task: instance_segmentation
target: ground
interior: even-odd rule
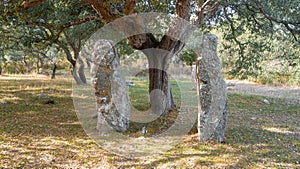
[[[164,154],[146,159],[131,159],[113,154],[98,147],[93,140],[88,137],[80,125],[73,107],[71,78],[60,77],[54,81],[46,77],[23,76],[0,76],[0,110],[1,114],[0,133],[0,168],[85,168],[300,168],[300,126],[299,122],[300,112],[299,97],[300,88],[293,87],[259,86],[247,83],[238,83],[229,90],[229,118],[226,136],[226,143],[222,144],[210,142],[206,143],[199,143],[196,135],[187,135],[184,141]],[[42,93],[48,94],[55,104],[46,104],[38,95]],[[264,99],[268,100],[270,104],[263,103]],[[287,90],[291,94],[286,94]]]
[[[300,87],[294,86],[287,86],[283,85],[279,86],[269,85],[263,85],[252,82],[247,81],[229,80],[228,79],[227,84],[232,84],[232,86],[229,86],[228,89],[229,93],[235,93],[251,95],[267,96],[268,97],[278,98],[285,99],[285,101],[289,104],[299,104],[300,102]]]

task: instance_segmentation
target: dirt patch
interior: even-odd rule
[[[300,104],[300,87],[283,86],[279,86],[263,85],[251,82],[246,81],[228,80],[227,81],[228,89],[228,93],[234,93],[256,95],[265,96],[267,97],[280,98],[285,100],[287,104]]]

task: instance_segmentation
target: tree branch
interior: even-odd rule
[[[236,37],[235,29],[234,26],[233,22],[228,15],[226,8],[227,7],[223,7],[225,17],[228,21],[230,25],[231,32],[232,32],[234,42],[238,44],[240,51],[239,49],[240,57],[244,58],[244,46],[242,45],[245,45],[241,43]]]
[[[196,4],[196,15],[197,17],[195,21],[194,21],[197,26],[201,26],[203,23],[205,18],[204,17],[205,14],[213,14],[218,8],[221,2],[221,0],[217,0],[217,1],[213,3],[215,4],[209,5],[214,1],[212,0],[206,0],[205,2],[197,0],[195,6]]]
[[[278,23],[286,24],[299,25],[300,23],[300,21],[292,22],[294,21],[288,21],[282,20],[278,18],[273,17],[267,14],[266,12],[261,5],[258,0],[252,0],[257,6],[260,12],[261,13],[268,19]]]
[[[67,28],[71,27],[72,26],[78,25],[94,20],[100,20],[99,17],[95,16],[87,16],[83,18],[76,21],[66,23],[58,28],[57,33],[53,33],[55,32],[52,30],[56,28],[52,25],[45,23],[36,23],[30,22],[36,25],[41,26],[49,30],[50,31],[52,36],[49,36],[49,38],[45,40],[55,42],[59,37],[62,32]]]
[[[126,0],[123,10],[125,15],[130,15],[133,11],[136,5],[136,1],[134,0]]]
[[[97,13],[99,16],[102,22],[105,24],[109,23],[113,21],[118,18],[122,17],[122,15],[113,11],[113,10],[110,5],[112,4],[110,2],[106,2],[98,0],[80,0],[87,3],[91,5]]]
[[[176,12],[177,16],[186,20],[189,21],[191,13],[190,12],[190,1],[188,0],[177,0],[176,3]]]
[[[290,25],[300,25],[300,21],[288,21],[273,17],[267,14],[258,0],[252,0],[257,6],[261,14],[266,18],[271,21],[275,21],[274,22],[283,24],[286,28],[292,35],[296,42],[300,43],[300,42],[296,36],[296,34],[295,30],[290,27]],[[297,33],[299,33],[298,31]]]
[[[22,2],[21,6],[22,7],[18,9],[17,12],[22,12],[27,10],[28,9],[39,5],[46,1],[47,0],[26,0]]]

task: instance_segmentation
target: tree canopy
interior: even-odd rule
[[[234,63],[237,67],[231,71],[235,74],[241,74],[259,68],[257,64],[265,54],[264,52],[274,47],[274,44],[285,44],[288,49],[291,45],[293,50],[286,50],[281,57],[288,60],[291,65],[299,58],[298,51],[300,40],[300,1],[296,0],[277,1],[271,0],[262,1],[258,0],[197,0],[193,1],[185,0],[164,0],[160,1],[152,0],[128,0],[124,1],[114,0],[107,1],[95,0],[84,0],[80,1],[70,0],[26,0],[22,1],[10,0],[5,0],[0,3],[0,8],[2,12],[0,19],[1,25],[0,29],[1,35],[1,50],[6,54],[11,50],[26,51],[30,53],[43,50],[54,44],[66,49],[73,50],[72,46],[70,42],[71,36],[74,45],[74,39],[83,43],[95,30],[103,25],[113,21],[118,18],[128,15],[141,12],[161,12],[176,15],[198,26],[204,32],[216,32],[223,36],[221,49],[230,59],[230,55],[235,55]],[[152,48],[155,44],[166,50],[170,50],[163,45],[164,41],[170,41],[167,36],[160,39],[151,34],[143,34],[128,38],[130,46],[134,49]],[[68,58],[70,62],[76,60],[76,55]]]

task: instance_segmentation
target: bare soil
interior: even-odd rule
[[[259,84],[252,82],[247,81],[227,80],[228,90],[229,93],[235,93],[253,95],[257,95],[269,97],[280,98],[286,100],[286,103],[294,105],[295,104],[300,104],[300,87],[294,86],[283,86],[265,85]]]

